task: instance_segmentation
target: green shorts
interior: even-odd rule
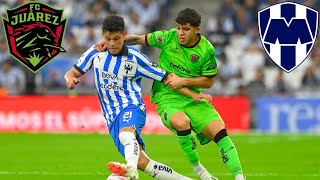
[[[218,113],[212,105],[206,101],[200,101],[202,102],[188,100],[186,101],[181,102],[173,101],[161,101],[161,102],[157,104],[157,111],[161,118],[164,125],[173,132],[176,133],[176,130],[172,127],[171,126],[169,120],[171,116],[178,112],[184,112],[189,118],[191,123],[191,127],[193,131],[197,134],[197,137],[201,145],[206,144],[211,141],[209,138],[204,137],[201,133],[210,122],[218,120],[222,120],[222,119]]]

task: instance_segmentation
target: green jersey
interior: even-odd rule
[[[158,66],[163,69],[167,71],[168,73],[172,72],[176,74],[181,77],[188,77],[186,78],[205,76],[211,76],[217,74],[217,64],[215,56],[215,51],[213,45],[203,36],[199,36],[201,37],[197,44],[193,47],[185,47],[179,44],[177,37],[177,33],[176,29],[172,29],[169,31],[158,31],[148,34],[146,38],[146,42],[149,46],[161,48],[161,52],[158,61]],[[151,97],[151,102],[157,103],[163,100],[181,100],[187,98],[186,96],[175,91],[166,86],[162,82],[155,81],[152,88]],[[195,92],[200,93],[202,89],[189,87],[189,89]]]

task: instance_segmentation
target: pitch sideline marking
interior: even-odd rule
[[[4,171],[0,171],[0,175],[55,175],[76,176],[82,176],[89,175],[87,176],[94,175],[108,175],[108,173],[102,172],[56,172],[38,171],[24,172]],[[282,177],[320,177],[320,174],[288,174],[268,173],[248,173],[250,174],[245,174],[246,176],[251,177],[268,177],[272,176],[277,177],[275,176]],[[226,173],[222,174],[216,174],[214,175],[221,176],[231,176],[231,174]],[[189,176],[195,175],[193,174],[186,174]]]

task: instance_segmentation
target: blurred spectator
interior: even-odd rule
[[[84,15],[84,11],[88,11],[90,3],[94,0],[67,0],[69,1],[62,0],[58,0],[58,2],[57,7],[65,9],[64,10],[63,14],[68,17],[68,26],[82,26],[87,20],[87,19]]]
[[[279,96],[289,96],[291,94],[290,89],[291,89],[288,84],[285,80],[284,77],[284,72],[282,70],[278,70],[278,72],[275,79],[275,83],[273,87],[272,86],[272,90],[274,93],[272,94]]]
[[[140,16],[132,9],[130,9],[129,13],[129,15],[128,20],[127,18],[126,23],[128,34],[144,34],[148,33],[148,32],[145,26],[141,23],[140,18]],[[140,45],[135,45],[135,46],[138,50],[142,50],[142,46]]]
[[[0,75],[0,87],[8,89],[7,90],[9,95],[18,95],[24,93],[25,89],[25,77],[23,71],[16,67],[11,65],[11,60],[6,60],[1,64]]]
[[[248,96],[248,94],[246,86],[245,86],[241,84],[240,84],[237,89],[237,91],[235,95],[236,96]]]
[[[264,52],[262,44],[260,38],[258,28],[258,26],[256,25],[252,26],[251,27],[248,32],[247,32],[245,36],[245,40],[244,47],[246,51],[255,52]]]
[[[12,5],[12,7],[16,7],[28,2],[30,2],[30,0],[16,0]]]
[[[226,25],[222,28],[225,30],[227,30],[228,33],[232,33],[234,31],[235,21],[236,23],[237,9],[237,5],[235,1],[236,0],[223,0],[222,4],[221,2],[221,7],[219,7],[219,14],[224,14],[222,15],[224,18],[224,23],[222,24]],[[231,20],[232,24],[233,25],[229,24]],[[217,19],[219,19],[218,16]]]
[[[254,78],[252,81],[251,80],[247,86],[248,97],[250,98],[250,105],[251,109],[250,114],[251,112],[250,118],[251,116],[250,122],[250,126],[251,128],[255,128],[256,127],[255,122],[256,124],[256,103],[257,99],[261,97],[266,96],[267,89],[265,83],[264,78],[265,78],[263,69],[259,68],[258,67],[255,71]]]
[[[47,88],[51,89],[64,88],[65,86],[62,76],[60,73],[60,71],[56,69],[52,69],[49,73],[49,78],[47,84]]]
[[[320,55],[315,57],[314,56],[312,65],[313,69],[316,79],[320,80]]]
[[[266,94],[267,90],[264,79],[265,78],[263,69],[259,68],[258,67],[255,71],[254,78],[252,81],[251,80],[247,86],[248,94],[251,100],[252,99],[254,101],[259,97],[267,95]]]
[[[239,7],[234,23],[235,29],[235,33],[244,34],[249,30],[247,29],[251,26],[248,24],[250,24],[249,20],[247,18],[247,12],[245,8],[243,7]]]
[[[258,1],[254,0],[243,0],[243,2],[239,5],[241,5],[246,9],[247,15],[246,17],[249,23],[249,26],[255,25],[257,21],[258,17],[257,19],[258,5]]]
[[[221,11],[217,11],[219,12],[214,16],[210,16],[208,20],[206,29],[207,33],[217,32],[218,30],[219,29],[224,32],[227,33],[231,33],[234,31],[234,27],[232,18],[225,15],[225,13]]]
[[[136,3],[135,0],[108,0],[110,5],[111,10],[117,14],[122,16],[126,16],[130,15],[127,13],[131,11],[128,10],[131,8],[132,4]]]
[[[82,49],[87,49],[100,40],[102,36],[102,30],[95,27],[94,22],[95,21],[89,20],[90,21],[86,22],[84,27],[82,28],[81,29],[81,33],[80,31],[81,36],[77,39],[79,41],[77,41],[79,45]]]
[[[66,33],[64,41],[63,46],[67,52],[69,54],[73,54],[73,55],[78,53],[79,55],[79,53],[83,52],[83,48],[79,45],[78,40],[74,34],[75,33],[70,32],[66,32]]]
[[[133,9],[130,9],[129,17],[126,23],[127,28],[128,32],[128,34],[143,34],[148,33],[147,29],[145,27],[141,22],[141,20],[140,15],[136,13]]]
[[[320,57],[320,38],[317,38],[315,42],[314,46],[311,53],[311,57],[314,58]]]
[[[6,42],[7,43],[3,35],[1,38],[0,36],[0,63],[5,60],[10,58],[7,47],[7,46]]]
[[[225,79],[218,75],[215,80],[214,84],[210,89],[204,90],[204,92],[210,94],[218,96],[229,96],[235,93],[233,88],[230,85],[230,81],[227,79]]]
[[[137,0],[138,3],[136,3],[133,5],[133,9],[140,17],[140,21],[149,31],[153,31],[154,28],[155,30],[155,27],[159,19],[159,7],[156,1],[154,0]]]
[[[222,52],[222,53],[218,59],[218,65],[219,73],[222,78],[226,79],[237,78],[235,77],[239,76],[240,72],[238,67],[231,63],[231,61],[229,60],[224,52]]]
[[[263,49],[262,46],[259,36],[257,27],[255,26],[254,25],[246,35],[245,38],[243,45],[244,51],[240,59],[242,67],[241,65],[240,67],[245,78],[249,79],[251,79],[247,77],[251,75],[249,72],[253,72],[258,68],[263,68],[265,64],[266,54]]]
[[[302,88],[311,88],[315,87],[319,85],[319,81],[316,76],[315,77],[314,71],[312,66],[308,66],[310,67],[307,67],[302,78]]]
[[[45,88],[42,77],[40,73],[34,73],[28,70],[29,69],[24,69],[25,77],[26,81],[25,90],[24,94],[29,95],[44,94],[46,89]]]
[[[85,11],[85,12],[81,14],[83,22],[93,21],[94,26],[99,26],[100,23],[101,25],[104,19],[110,12],[109,5],[107,1],[101,0],[95,0],[90,4],[89,5],[89,9]]]
[[[211,27],[209,25],[207,28],[207,37],[210,42],[214,45],[216,51],[216,55],[219,56],[224,50],[225,46],[229,45],[230,39],[229,35],[224,28],[223,20],[221,20],[225,17],[219,17],[223,15],[222,14],[218,15],[218,16],[216,20],[210,19],[212,20],[209,20],[208,24],[216,24]],[[213,22],[210,22],[211,21]]]

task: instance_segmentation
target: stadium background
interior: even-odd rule
[[[92,73],[86,74],[81,80],[80,86],[73,91],[67,90],[63,79],[64,74],[84,51],[101,38],[101,23],[106,14],[115,13],[124,16],[129,34],[143,34],[156,30],[169,29],[175,26],[174,19],[177,12],[186,7],[196,8],[203,16],[201,31],[214,45],[217,53],[219,72],[213,87],[204,91],[213,95],[213,103],[221,114],[238,148],[244,169],[249,179],[320,179],[320,145],[320,42],[318,38],[309,57],[291,73],[285,73],[270,60],[264,51],[259,38],[257,24],[257,11],[280,1],[272,0],[155,0],[47,0],[42,2],[64,9],[64,16],[68,16],[68,23],[62,46],[68,51],[61,54],[35,75],[9,56],[1,22],[0,35],[0,132],[0,179],[105,179],[109,173],[105,168],[106,161],[123,161],[114,148],[109,136],[105,135],[106,131],[96,96]],[[153,106],[147,99],[153,81],[143,80],[143,90],[148,111],[147,124],[144,130],[149,155],[155,159],[168,164],[180,172],[195,178],[182,153],[175,138],[162,126]],[[232,179],[231,175],[223,165],[213,143],[207,146],[199,147],[199,153],[204,165],[221,179]],[[4,17],[6,8],[14,7],[28,1],[22,0],[0,0],[0,14]],[[160,51],[146,47],[138,47],[155,62]],[[293,2],[299,2],[319,11],[320,1],[299,0]],[[143,175],[141,179],[151,179]]]

